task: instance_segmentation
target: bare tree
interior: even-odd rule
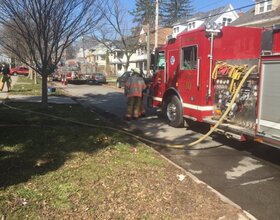
[[[65,54],[65,58],[66,60],[70,59],[74,59],[76,55],[77,51],[77,50],[72,43],[67,49],[66,47]]]
[[[16,53],[16,54],[20,54],[22,58],[21,60],[28,60],[30,61],[30,65],[32,65],[32,58],[30,54],[31,53],[27,53],[28,49],[27,50],[27,46],[23,38],[14,32],[9,26],[4,26],[1,31],[1,35],[5,42],[10,45],[15,45]],[[5,48],[2,48],[5,54],[6,52],[11,59],[11,65],[16,65],[21,64],[21,62],[15,54],[15,53],[10,51]],[[29,72],[29,77],[35,81],[34,82],[34,84],[37,84],[37,77],[34,77],[34,80],[33,78],[33,72],[34,72],[30,67]]]
[[[110,53],[114,53],[115,51],[119,51],[123,53],[126,58],[125,67],[124,65],[126,71],[129,66],[131,56],[135,52],[138,47],[138,37],[130,31],[127,26],[127,15],[122,6],[119,0],[109,0],[106,5],[106,9],[105,7],[100,10],[103,12],[103,19],[99,26],[96,30],[95,34],[95,38],[100,42],[107,48]],[[121,57],[118,57],[119,61],[122,62]]]
[[[5,31],[1,32],[0,44],[7,50],[13,53],[16,57],[19,60],[32,68],[42,76],[42,104],[45,108],[48,102],[47,89],[47,77],[51,74],[58,63],[65,49],[77,39],[92,30],[92,29],[101,18],[101,13],[99,10],[101,3],[96,0],[9,0],[0,0],[0,26],[2,30],[8,29],[14,33],[13,36],[5,35]],[[31,65],[29,60],[25,57],[31,57],[35,65]],[[30,53],[30,56],[27,56],[21,52]],[[22,49],[18,50],[19,46]]]

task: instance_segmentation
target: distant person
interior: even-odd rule
[[[134,68],[136,69],[132,69],[132,73],[130,77],[128,79],[125,84],[125,95],[126,95],[128,99],[127,106],[127,110],[125,118],[127,120],[136,119],[145,114],[145,110],[144,110],[142,101],[143,99],[143,90],[145,90],[146,86],[144,80],[140,75],[140,69],[138,68]]]
[[[66,73],[63,72],[61,75],[61,84],[65,86],[67,85],[67,80]]]
[[[8,66],[9,65],[3,64],[2,65],[1,69],[2,77],[2,81],[1,79],[2,85],[0,91],[2,91],[6,82],[7,86],[8,93],[11,89],[11,83],[10,70]]]

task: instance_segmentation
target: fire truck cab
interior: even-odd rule
[[[276,140],[276,145],[280,144],[280,114],[278,110],[280,103],[280,60],[279,54],[280,36],[278,27],[264,32],[262,28],[240,27],[224,27],[220,29],[215,29],[211,27],[207,27],[182,33],[174,39],[170,39],[167,44],[157,49],[155,55],[155,74],[149,99],[149,106],[160,107],[169,124],[174,127],[182,126],[185,118],[200,122],[205,122],[213,125],[225,110],[246,71],[252,66],[257,65],[244,84],[230,112],[219,129],[228,134],[237,135],[242,139],[249,137],[253,138],[262,137],[271,132],[271,127],[275,127],[273,133],[267,138]],[[273,115],[267,119],[267,115]]]

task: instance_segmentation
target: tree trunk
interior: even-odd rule
[[[30,66],[29,68],[29,76],[32,81],[34,76],[33,74],[33,70]],[[33,64],[33,62],[31,58],[29,61],[29,65],[32,66]]]
[[[33,73],[34,80],[34,84],[37,85],[37,72],[33,70],[32,75]]]
[[[32,81],[33,79],[33,68],[32,70],[29,66],[29,77]]]
[[[48,95],[47,80],[47,74],[42,74],[42,97],[41,104],[42,108],[47,108],[48,104]]]
[[[125,73],[128,69],[130,61],[130,58],[127,54],[126,57],[127,55],[127,60],[125,66]]]

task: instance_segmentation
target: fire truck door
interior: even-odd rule
[[[178,79],[180,66],[179,51],[180,50],[177,49],[173,50],[169,50],[167,56],[167,68],[166,83],[167,87],[176,87],[176,86]]]
[[[160,104],[165,90],[166,74],[166,65],[165,52],[163,51],[159,51],[157,57],[158,55],[156,66],[156,74],[154,77],[153,90],[152,88],[153,93],[152,95],[153,97],[155,106],[161,105]]]
[[[182,62],[181,67],[181,74],[178,86],[181,95],[186,108],[188,109],[186,113],[190,115],[190,110],[197,110],[197,108],[201,103],[200,104],[201,99],[199,96],[199,90],[200,84],[199,73],[200,59],[197,58],[197,46],[195,45],[190,45],[192,46],[187,46],[182,48],[181,57]]]

